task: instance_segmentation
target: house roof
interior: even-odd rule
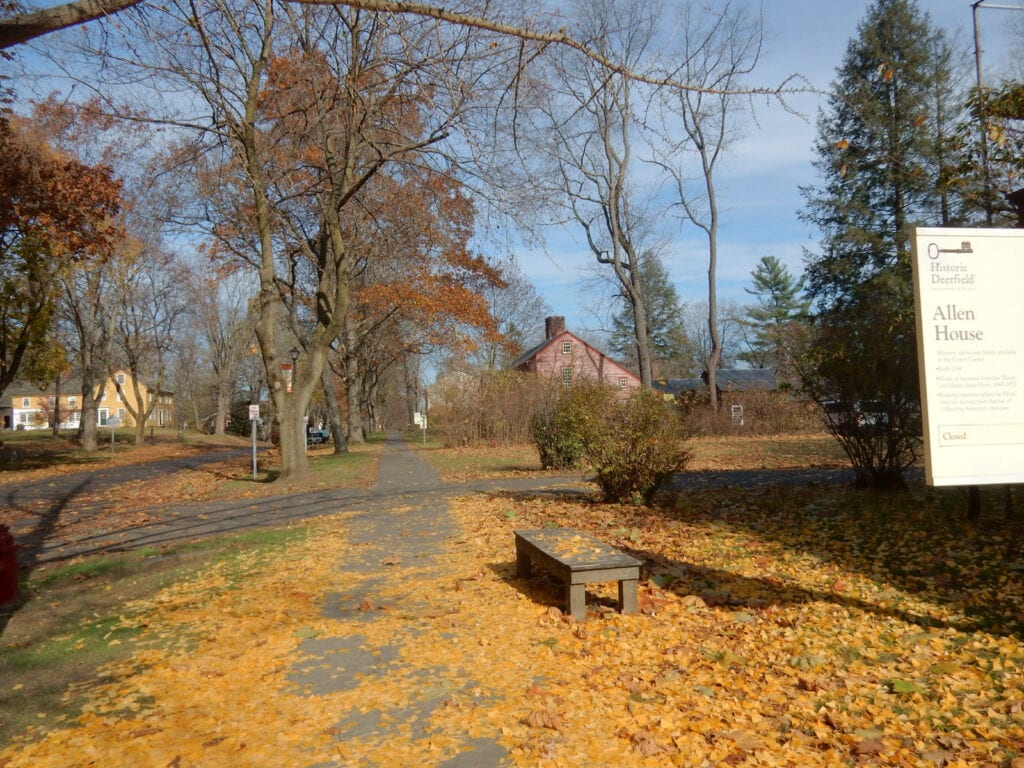
[[[523,353],[510,364],[511,369],[515,369],[519,367],[541,352],[545,348],[554,343],[557,337],[549,338]]]
[[[655,381],[653,385],[655,389],[661,392],[672,395],[678,395],[684,392],[696,391],[700,391],[706,388],[705,382],[699,378],[674,378],[662,381]]]
[[[719,390],[732,392],[747,391],[774,391],[777,387],[775,372],[769,369],[721,369],[716,372],[716,384]]]
[[[720,392],[774,391],[777,387],[775,372],[769,369],[719,369],[716,373],[716,387]],[[684,392],[705,390],[707,386],[705,373],[701,378],[683,378],[669,379],[655,384],[655,388],[668,394],[676,395]]]

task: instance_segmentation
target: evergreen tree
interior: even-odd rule
[[[654,251],[644,251],[639,261],[639,273],[641,290],[646,309],[648,341],[654,374],[658,378],[666,378],[691,375],[689,342],[684,326],[682,310],[677,291],[670,281],[660,257]],[[623,362],[635,368],[637,364],[637,350],[631,302],[620,293],[621,309],[612,319],[612,328],[609,343],[609,350]]]
[[[943,223],[944,156],[942,105],[950,87],[948,44],[913,0],[875,0],[847,49],[825,109],[819,118],[815,166],[823,180],[820,186],[802,189],[808,206],[804,218],[822,231],[821,253],[807,255],[808,294],[816,311],[813,343],[801,361],[801,380],[807,392],[825,407],[826,422],[852,459],[859,483],[877,486],[901,485],[903,471],[914,462],[920,434],[917,370],[910,259],[910,229],[914,224],[935,225]]]
[[[747,307],[743,325],[751,331],[752,336],[747,343],[747,350],[737,356],[739,360],[757,368],[772,368],[783,381],[791,378],[795,326],[805,320],[811,303],[800,296],[804,289],[804,280],[794,278],[785,265],[773,256],[764,256],[752,272],[753,286],[745,291],[758,298],[757,304]]]
[[[933,30],[927,17],[913,0],[876,0],[859,28],[859,36],[850,42],[825,110],[819,117],[815,167],[823,181],[820,186],[802,189],[808,206],[804,218],[823,232],[823,252],[808,259],[807,276],[810,295],[818,302],[831,306],[855,297],[863,282],[885,269],[899,269],[909,276],[910,226],[917,224],[941,225],[940,174],[944,166],[937,134],[936,93],[945,89],[951,79],[948,69],[937,65],[949,61],[943,33]]]

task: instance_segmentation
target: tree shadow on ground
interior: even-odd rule
[[[42,512],[38,514],[35,524],[31,531],[19,538],[19,554],[17,558],[19,569],[19,578],[26,581],[38,565],[39,556],[45,543],[57,528],[62,513],[67,506],[70,499],[82,492],[90,483],[86,477],[66,495],[58,499]],[[22,593],[20,599],[9,604],[0,611],[0,637],[13,616],[28,597]]]
[[[964,521],[961,494],[916,486],[906,493],[875,494],[838,483],[676,490],[656,508],[603,505],[580,496],[566,497],[561,501],[580,505],[579,519],[569,519],[567,510],[551,506],[552,524],[586,528],[603,540],[644,561],[643,577],[664,580],[674,592],[697,595],[710,604],[774,605],[823,600],[873,614],[893,616],[925,626],[951,626],[964,631],[982,630],[1004,635],[1024,635],[1024,565],[1008,542],[1002,511],[988,510],[982,519],[971,524]],[[736,570],[708,568],[674,559],[648,542],[660,535],[692,537],[696,531],[710,531],[709,544],[719,533],[735,553]],[[770,575],[767,565],[781,563],[790,569],[806,567],[835,574],[837,590],[806,588]],[[889,606],[900,601],[900,593],[941,606],[957,618],[951,622]],[[841,582],[857,576],[878,587],[879,603],[852,596]],[[553,501],[553,495],[507,492],[498,495],[519,501]],[[760,562],[765,563],[765,576],[751,577]],[[629,531],[646,533],[637,544]]]
[[[623,548],[624,552],[642,561],[641,582],[656,578],[668,572],[676,575],[665,588],[681,597],[698,596],[708,607],[735,610],[756,610],[797,606],[815,602],[823,602],[879,617],[892,618],[924,628],[954,629],[967,632],[978,629],[972,621],[951,622],[923,614],[882,605],[842,593],[802,588],[770,578],[751,578],[727,571],[667,560],[646,550]],[[491,570],[525,597],[537,604],[566,610],[564,584],[543,571],[524,577],[516,576],[515,561],[490,563]],[[598,607],[617,610],[618,604],[614,598],[587,590],[587,609]]]

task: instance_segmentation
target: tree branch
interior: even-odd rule
[[[417,15],[462,26],[471,27],[503,35],[536,42],[561,45],[575,50],[607,70],[632,80],[656,86],[711,93],[733,93],[730,91],[718,90],[695,86],[667,77],[660,77],[641,74],[620,63],[612,60],[561,30],[556,32],[536,30],[531,28],[504,23],[479,16],[458,13],[439,6],[405,0],[288,0],[299,4],[317,5],[346,6],[374,12]],[[761,88],[745,89],[734,92],[744,94],[781,95],[789,88],[789,79],[777,88]]]
[[[0,21],[0,50],[24,43],[46,34],[74,26],[127,9],[138,4],[142,0],[77,0],[69,3],[16,15]]]

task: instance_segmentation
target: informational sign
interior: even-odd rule
[[[913,237],[913,263],[922,410],[927,482],[931,485],[973,485],[1018,483],[1024,481],[1024,291],[1024,230],[916,228]]]
[[[249,419],[254,421],[260,419],[260,408],[259,404],[250,404],[248,412],[249,414]]]

